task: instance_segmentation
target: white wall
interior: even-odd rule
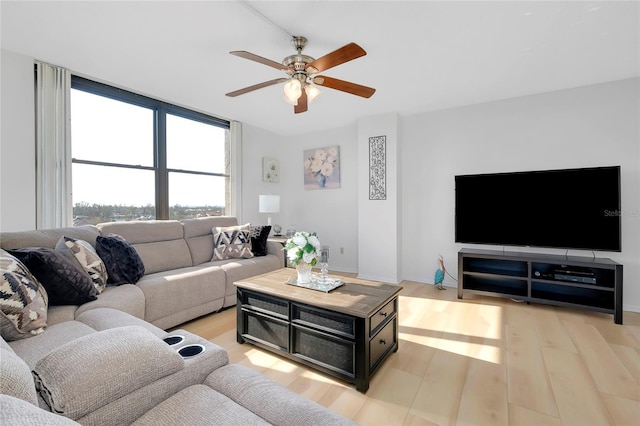
[[[432,284],[439,254],[443,254],[448,272],[457,276],[457,251],[464,246],[454,243],[454,178],[456,174],[614,165],[622,166],[623,251],[619,253],[598,252],[597,257],[610,257],[624,265],[624,309],[640,312],[640,152],[639,107],[640,79],[627,80],[447,110],[401,117],[398,124],[402,153],[399,169],[402,186],[401,203],[401,228],[402,278]],[[358,271],[358,239],[357,180],[369,172],[365,169],[356,170],[358,129],[355,125],[294,138],[277,138],[273,153],[281,160],[283,210],[280,220],[285,226],[295,224],[297,229],[318,231],[322,242],[332,247],[331,267],[343,271]],[[340,190],[304,191],[302,183],[302,150],[334,144],[341,145],[343,184]],[[254,135],[245,134],[245,145],[260,146],[270,136],[254,128]],[[257,174],[253,183],[244,180],[244,195],[253,200],[257,212]],[[384,238],[387,224],[381,219],[374,229],[381,236],[375,248],[385,251]],[[564,254],[565,250],[522,248],[513,250]],[[592,256],[591,252],[572,250],[570,254],[576,256]],[[455,288],[456,282],[447,275],[445,285]],[[337,249],[345,246],[345,255],[339,255]],[[247,160],[258,166],[260,159],[256,159]]]
[[[403,279],[402,266],[401,213],[400,175],[399,170],[401,141],[398,136],[398,114],[387,114],[359,120],[358,126],[358,244],[358,278],[394,283],[399,283]],[[370,158],[369,137],[385,136],[386,200],[369,200],[369,166]]]
[[[242,124],[242,146],[241,150],[242,162],[242,208],[237,216],[240,223],[267,224],[267,215],[258,212],[258,199],[260,194],[266,194],[281,195],[281,211],[285,210],[283,204],[286,200],[282,193],[283,184],[282,175],[279,183],[267,182],[262,182],[262,160],[264,156],[276,158],[280,156],[279,152],[285,149],[279,136],[262,129]],[[281,224],[282,214],[272,214],[272,224]]]
[[[258,223],[266,223],[266,215],[258,213],[258,195],[272,193],[281,195],[281,213],[272,216],[272,222],[282,225],[283,232],[292,227],[299,231],[317,232],[322,245],[330,246],[330,269],[347,272],[357,272],[357,211],[357,127],[353,126],[293,137],[283,137],[274,135],[261,129],[244,126],[243,151],[243,188],[244,192],[243,220]],[[341,187],[336,189],[304,190],[304,181],[303,152],[307,149],[326,147],[339,144],[340,150],[340,165]],[[265,155],[279,159],[281,171],[279,184],[262,182],[261,167],[261,158]]]
[[[598,252],[597,257],[608,257],[624,264],[624,305],[627,310],[640,311],[640,153],[639,106],[640,80],[634,79],[579,88],[405,117],[401,120],[404,154],[401,168],[403,172],[403,226],[404,278],[432,283],[438,254],[443,254],[446,268],[453,276],[457,276],[457,251],[463,246],[454,242],[454,176],[458,174],[615,165],[621,165],[623,249],[621,253]],[[566,250],[524,249],[519,250],[564,254]],[[571,250],[570,255],[592,257],[592,252]],[[450,277],[446,277],[444,285],[457,285]]]
[[[456,255],[461,246],[453,242],[454,174],[608,165],[622,165],[623,253],[598,253],[602,257],[610,257],[624,265],[624,309],[640,312],[640,79],[627,80],[447,110],[400,117],[397,130],[402,142],[401,180],[402,184],[402,221],[401,245],[403,278],[427,283],[432,282],[438,253],[443,254],[448,271],[456,276]],[[358,173],[369,173],[357,168],[358,126],[354,125],[295,137],[282,137],[251,126],[244,125],[243,158],[243,204],[239,220],[266,224],[266,217],[257,212],[258,195],[264,193],[280,194],[282,213],[273,216],[273,221],[287,227],[318,232],[321,242],[331,247],[330,267],[339,271],[357,272],[358,266]],[[33,87],[33,58],[1,50],[0,171],[0,231],[17,231],[35,228],[35,153]],[[303,185],[302,150],[336,144],[341,146],[341,189],[305,191]],[[279,158],[281,167],[280,184],[264,183],[261,179],[261,162],[264,155]],[[444,284],[455,287],[455,282],[447,276]],[[592,255],[588,252],[572,251],[572,255]],[[380,223],[376,231],[383,233],[385,224]]]
[[[18,231],[35,229],[36,218],[35,163],[34,83],[34,62],[32,58],[3,50],[0,55],[0,129],[0,231]]]

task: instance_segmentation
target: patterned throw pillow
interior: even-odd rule
[[[271,228],[270,224],[266,226],[250,226],[251,232],[250,234],[251,238],[252,250],[255,257],[268,255],[267,245],[267,241]]]
[[[216,227],[212,229],[214,236],[214,251],[212,261],[234,258],[252,258],[254,255],[251,249],[250,224],[228,227]]]
[[[108,274],[108,282],[115,285],[118,285],[127,283],[134,284],[139,281],[145,272],[144,264],[141,258],[133,246],[126,241],[123,237],[115,234],[109,234],[109,236],[98,236],[96,240],[96,251],[105,264]]]
[[[0,248],[0,334],[6,341],[18,340],[42,333],[46,326],[48,302],[47,293],[39,282],[19,260]]]
[[[55,249],[61,253],[89,275],[95,287],[99,294],[103,292],[106,286],[108,278],[107,270],[104,263],[90,243],[80,240],[63,236],[56,245]]]
[[[80,305],[97,299],[97,291],[87,273],[82,270],[60,253],[51,248],[35,247],[9,250],[9,253],[19,259],[42,285],[47,292],[50,305]]]

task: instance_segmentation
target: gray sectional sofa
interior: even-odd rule
[[[145,274],[137,283],[109,286],[93,301],[79,305],[48,306],[46,328],[43,333],[12,341],[0,340],[0,424],[174,425],[179,424],[213,425],[246,424],[354,424],[348,420],[325,408],[294,393],[250,369],[230,363],[225,349],[185,330],[164,331],[186,321],[236,304],[234,281],[283,267],[283,254],[280,243],[269,243],[268,255],[246,259],[213,260],[213,227],[238,225],[234,217],[210,217],[194,220],[130,222],[0,234],[0,246],[4,249],[27,247],[54,247],[62,235],[94,244],[98,235],[119,234],[134,247],[144,262]],[[167,337],[182,336],[174,345]]]
[[[225,349],[187,331],[180,329],[168,333],[138,318],[112,308],[97,308],[82,313],[74,320],[55,324],[39,335],[8,343],[0,338],[0,425],[65,425],[69,424],[98,425],[255,425],[354,425],[351,421],[289,390],[248,368],[230,363]],[[192,357],[182,357],[181,350],[200,345],[205,351]],[[172,347],[163,338],[181,336],[185,339]]]
[[[144,263],[145,275],[136,283],[110,286],[94,301],[78,306],[71,305],[51,306],[48,312],[48,324],[71,320],[86,311],[98,307],[112,307],[147,321],[163,329],[169,328],[206,314],[235,305],[236,299],[235,281],[281,268],[284,264],[284,255],[281,244],[268,241],[268,255],[246,259],[231,259],[212,261],[214,246],[212,228],[238,225],[237,218],[228,216],[219,216],[185,220],[114,222],[75,227],[0,233],[0,247],[5,250],[29,247],[41,247],[54,248],[61,236],[84,240],[95,246],[96,238],[101,235],[117,234],[121,236],[135,248]]]

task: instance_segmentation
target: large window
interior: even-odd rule
[[[229,122],[213,117],[74,76],[72,80],[71,101],[72,184],[74,225],[104,222],[155,219],[179,219],[210,215],[222,215],[230,209]]]

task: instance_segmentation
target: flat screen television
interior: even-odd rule
[[[455,176],[455,242],[466,243],[607,251],[621,251],[621,211],[620,166],[466,175]]]

